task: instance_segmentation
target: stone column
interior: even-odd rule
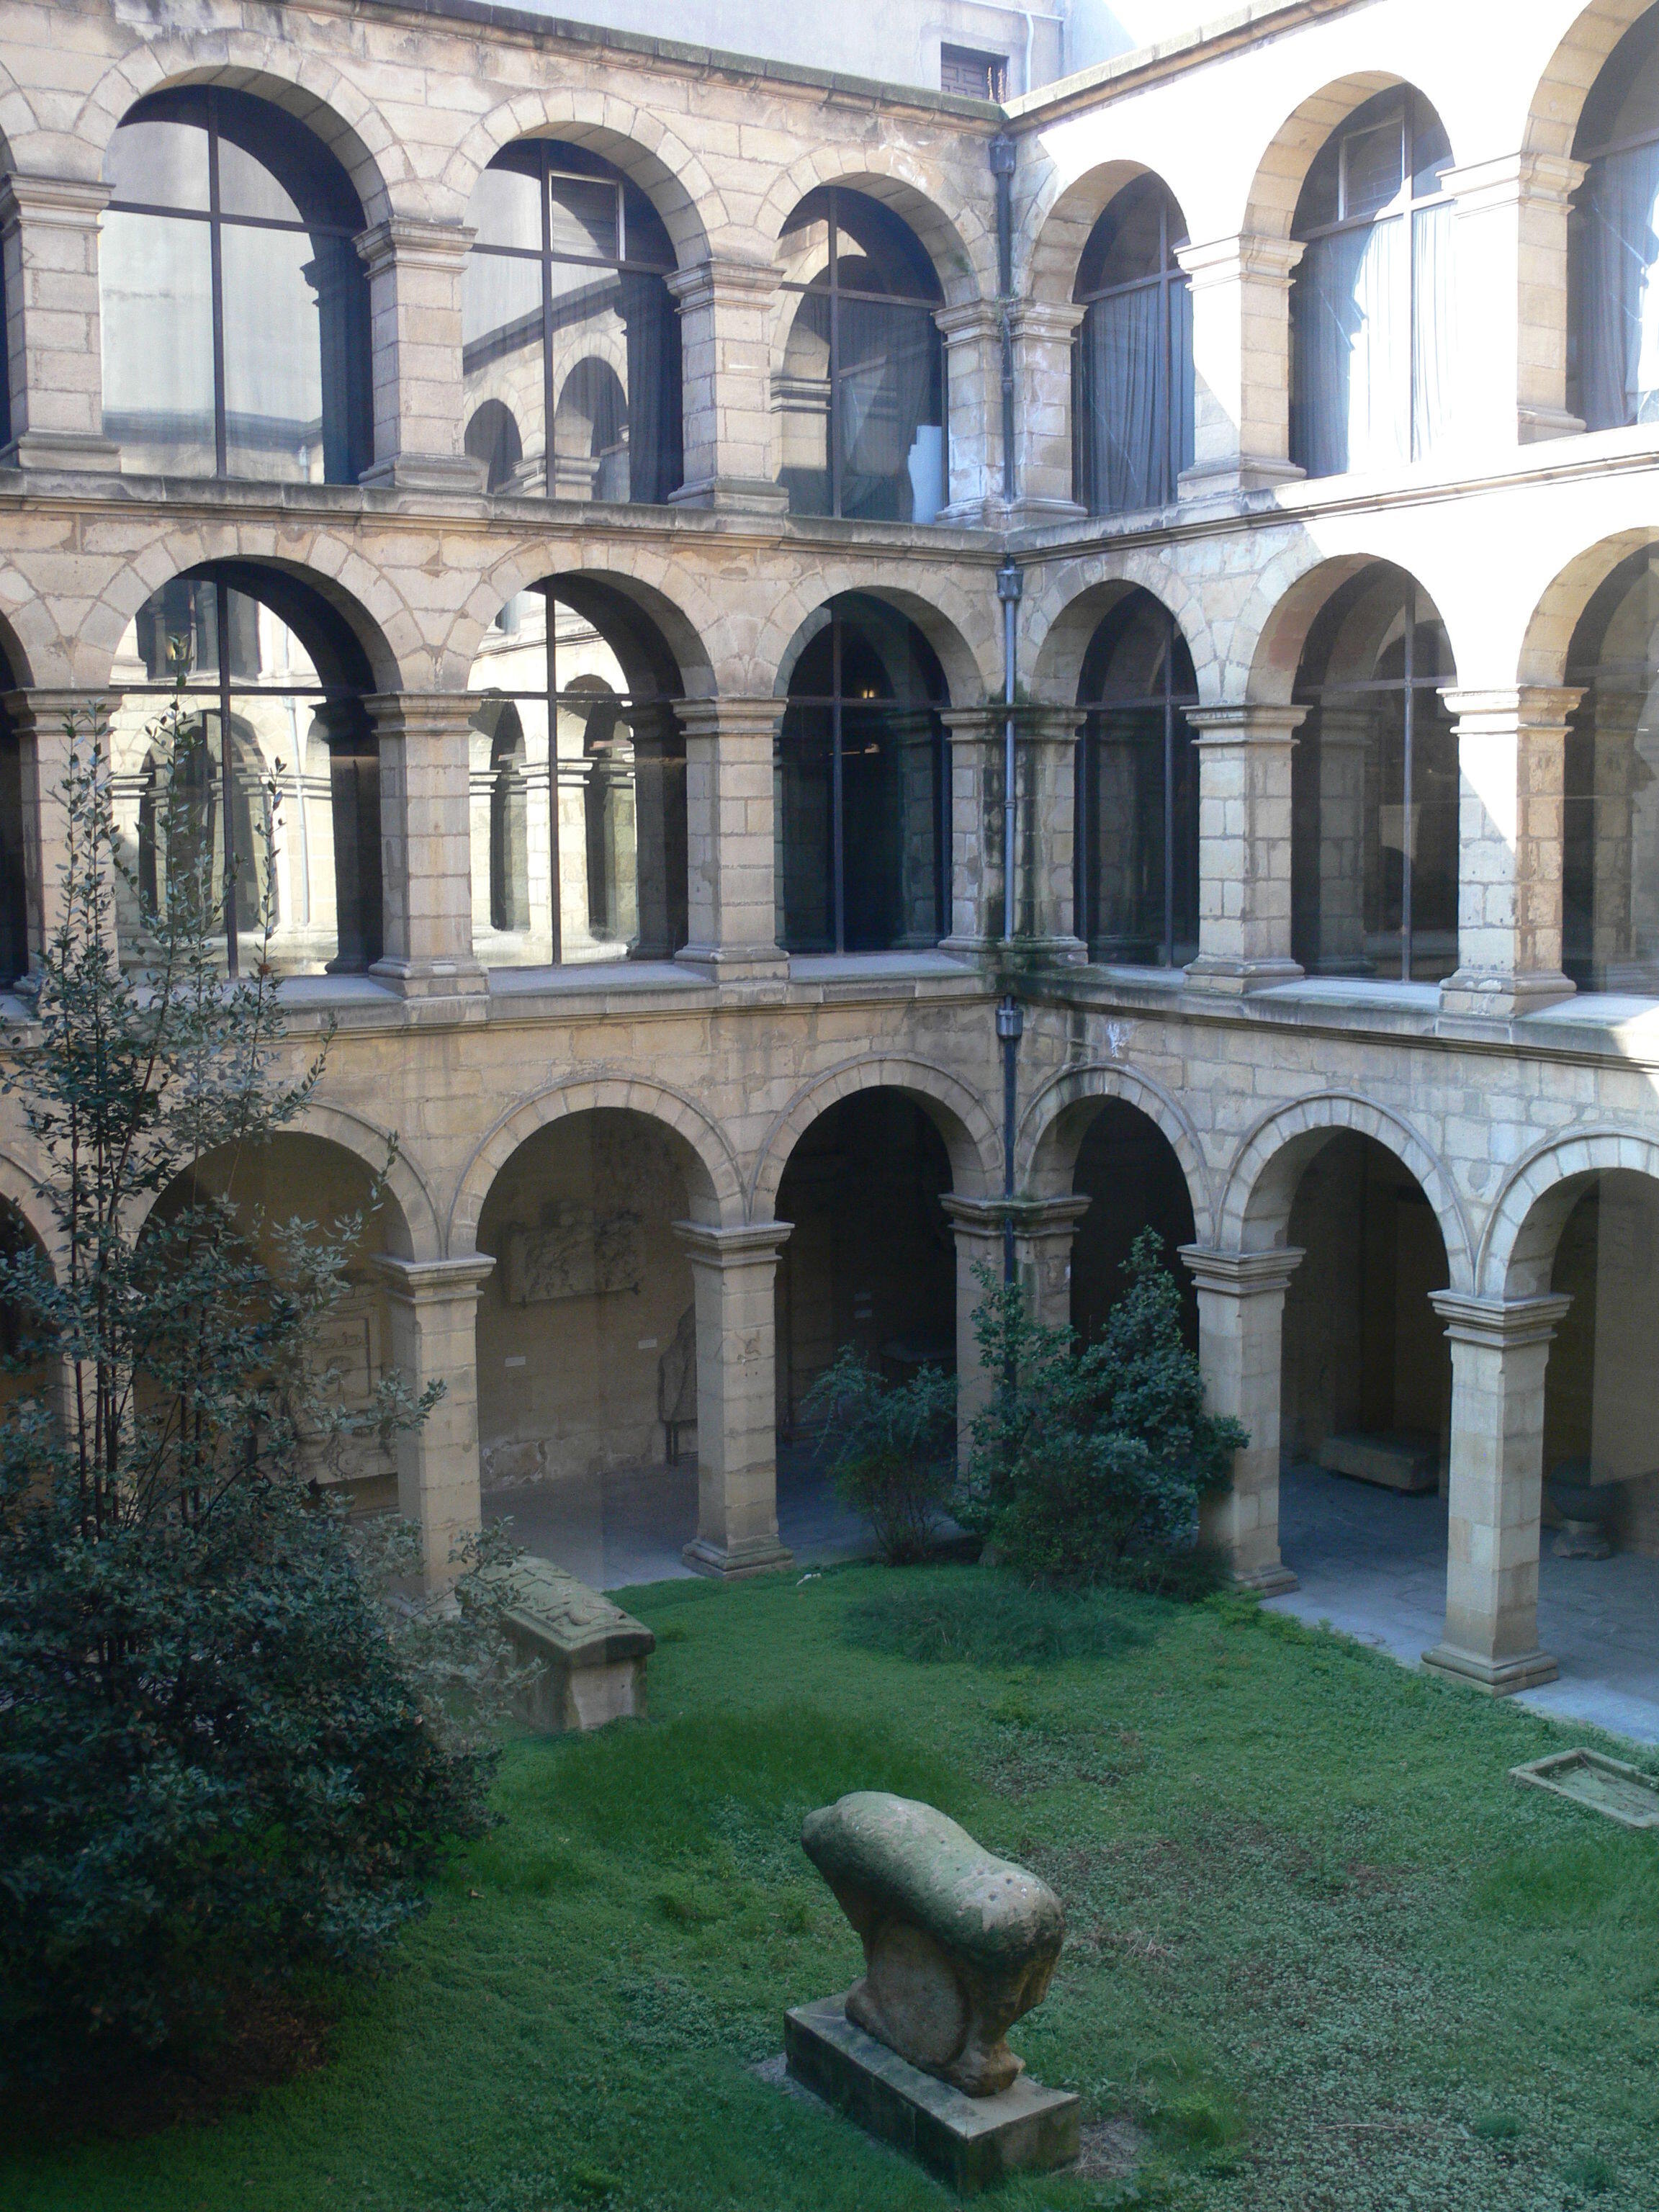
[[[84,732],[91,717],[107,713],[112,703],[106,693],[23,688],[6,694],[0,704],[19,743],[22,851],[30,966],[38,966],[43,950],[63,921],[63,872],[67,861],[67,823],[63,799],[63,782],[69,764],[70,719]]]
[[[942,949],[980,960],[993,957],[1003,929],[1003,709],[989,707],[948,710],[941,717],[950,738],[951,849],[950,862],[950,931]]]
[[[1079,708],[1024,708],[1020,712],[1017,765],[1022,779],[1018,794],[1017,913],[1023,957],[1075,963],[1087,959],[1086,948],[1075,933],[1075,887],[1077,745],[1086,717]]]
[[[974,1326],[975,1315],[985,1295],[976,1271],[982,1265],[1000,1285],[1004,1269],[1004,1223],[1012,1216],[1014,1224],[1016,1267],[1028,1310],[1036,1321],[1049,1326],[1070,1326],[1071,1255],[1077,1227],[1093,1200],[1085,1194],[1049,1198],[966,1198],[947,1194],[939,1201],[953,1231],[957,1259],[956,1328],[959,1440],[965,1454],[970,1424],[988,1401],[995,1380],[981,1365]]]
[[[782,270],[771,264],[714,258],[678,271],[666,280],[680,314],[684,401],[684,485],[671,495],[674,502],[721,510],[782,513],[788,509],[788,489],[776,480],[770,398],[774,308]]]
[[[495,1263],[490,1256],[476,1253],[449,1260],[415,1261],[380,1255],[374,1261],[390,1297],[393,1362],[416,1397],[435,1378],[444,1381],[445,1392],[424,1425],[395,1438],[399,1513],[420,1526],[423,1577],[430,1588],[455,1580],[459,1569],[449,1557],[458,1537],[478,1528],[481,1510],[476,1355],[476,1309],[482,1285]]]
[[[633,742],[635,817],[638,937],[632,957],[640,960],[671,959],[676,949],[686,870],[684,755],[674,709],[665,702],[639,704],[629,712]]]
[[[1620,982],[1620,970],[1632,959],[1637,943],[1638,872],[1635,869],[1637,811],[1642,793],[1650,787],[1649,763],[1643,757],[1643,723],[1647,706],[1645,691],[1616,690],[1597,684],[1593,699],[1591,940],[1592,988],[1616,991]]]
[[[1553,155],[1521,152],[1445,172],[1441,184],[1456,198],[1455,227],[1458,310],[1458,441],[1464,447],[1505,447],[1581,432],[1584,423],[1566,410],[1569,217],[1571,195],[1586,173],[1586,165]]]
[[[775,874],[775,739],[785,708],[780,699],[726,699],[684,702],[677,710],[686,735],[687,847],[689,942],[677,957],[690,964],[710,966],[722,980],[787,979],[787,959],[777,946]]]
[[[0,455],[0,466],[53,470],[118,470],[120,450],[103,432],[98,222],[110,198],[110,188],[100,181],[14,173],[0,183],[0,251],[3,256],[10,410],[9,442]]]
[[[1009,512],[1005,500],[1002,445],[1002,343],[1000,308],[996,302],[975,301],[938,310],[933,319],[945,338],[949,423],[947,441],[949,476],[947,503],[937,519],[941,524],[1002,526]]]
[[[1289,457],[1289,294],[1291,273],[1304,250],[1300,241],[1246,234],[1180,246],[1176,256],[1191,281],[1195,390],[1194,463],[1180,478],[1180,495],[1192,498],[1266,489],[1304,473]]]
[[[1453,1363],[1446,1619],[1443,1642],[1424,1655],[1425,1663],[1498,1696],[1554,1680],[1558,1664],[1538,1647],[1537,1608],[1546,1368],[1549,1345],[1571,1300],[1547,1295],[1505,1302],[1445,1291],[1431,1294],[1431,1304],[1446,1322]]]
[[[1460,795],[1459,967],[1441,988],[1442,1008],[1452,1014],[1512,1018],[1573,994],[1574,986],[1562,972],[1565,750],[1568,715],[1581,695],[1577,691],[1528,688],[1488,692],[1449,690],[1442,695],[1458,720]]]
[[[778,1255],[792,1224],[772,1221],[726,1229],[682,1221],[673,1226],[690,1258],[693,1278],[697,1353],[699,1510],[697,1537],[684,1549],[685,1562],[699,1572],[729,1578],[790,1566],[793,1556],[779,1539],[776,1517],[775,1278]]]
[[[1200,954],[1186,970],[1188,988],[1233,996],[1295,979],[1303,973],[1291,954],[1291,760],[1295,731],[1307,711],[1300,707],[1247,705],[1188,710],[1200,757]]]
[[[448,997],[486,989],[485,973],[473,953],[470,787],[471,714],[477,702],[467,694],[404,692],[376,696],[366,702],[378,736],[385,951],[370,972],[407,998]]]
[[[1180,1255],[1195,1279],[1199,1307],[1200,1355],[1209,1413],[1237,1419],[1249,1435],[1247,1445],[1235,1454],[1232,1488],[1207,1498],[1201,1511],[1204,1536],[1228,1551],[1237,1583],[1272,1596],[1297,1588],[1297,1578],[1281,1560],[1279,1534],[1283,1309],[1290,1278],[1304,1255],[1297,1248],[1280,1248],[1261,1252],[1231,1253],[1195,1246],[1181,1248]]]
[[[361,479],[366,484],[434,492],[478,493],[485,488],[487,465],[465,454],[464,444],[467,413],[463,362],[463,286],[466,254],[475,233],[463,226],[399,215],[370,228],[356,242],[369,274],[373,362],[374,460]]]
[[[1012,312],[1017,397],[1016,435],[1017,520],[1029,525],[1068,519],[1085,514],[1073,494],[1072,377],[1073,340],[1087,312],[1080,306],[1024,302]]]

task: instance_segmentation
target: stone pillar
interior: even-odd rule
[[[1267,489],[1304,473],[1289,458],[1289,295],[1291,273],[1304,250],[1300,241],[1246,234],[1178,247],[1176,256],[1191,281],[1195,382],[1194,460],[1179,481],[1182,498]]]
[[[1012,329],[1017,394],[1016,434],[1016,520],[1026,525],[1071,519],[1086,512],[1075,499],[1073,487],[1072,343],[1087,311],[1080,306],[1024,302],[1012,311]]]
[[[666,960],[676,951],[686,869],[684,754],[674,708],[664,702],[644,702],[629,710],[633,744],[635,817],[638,939],[632,957],[639,960]]]
[[[470,787],[471,714],[477,701],[466,693],[403,693],[378,695],[367,702],[378,738],[385,951],[370,972],[408,998],[446,997],[486,989],[485,972],[473,953]]]
[[[674,502],[721,510],[782,513],[788,507],[787,487],[776,481],[770,398],[774,310],[781,270],[771,264],[714,258],[676,272],[666,280],[680,314],[684,400],[684,484],[671,495]]]
[[[775,1279],[778,1255],[792,1225],[776,1220],[728,1229],[680,1221],[673,1226],[690,1258],[693,1277],[697,1356],[699,1509],[697,1536],[684,1551],[684,1561],[698,1572],[729,1578],[790,1566],[793,1557],[779,1539],[776,1517]]]
[[[482,1285],[495,1263],[490,1256],[476,1253],[449,1260],[415,1261],[380,1255],[374,1263],[388,1290],[393,1362],[416,1397],[435,1378],[444,1381],[444,1393],[424,1425],[395,1437],[399,1513],[419,1525],[423,1577],[428,1587],[442,1587],[459,1571],[450,1556],[457,1538],[478,1528],[481,1510],[476,1355],[476,1309]]]
[[[975,301],[938,310],[933,319],[945,338],[949,422],[947,441],[949,478],[947,503],[937,519],[940,523],[1001,527],[1009,512],[1005,498],[1002,444],[1002,352],[1001,310],[995,301]]]
[[[1075,933],[1075,872],[1077,745],[1086,717],[1079,708],[1025,708],[1021,710],[1018,732],[1018,794],[1017,913],[1022,957],[1075,963],[1087,959],[1086,948]]]
[[[398,215],[361,235],[356,246],[369,273],[373,363],[374,460],[361,478],[364,483],[433,492],[477,493],[484,489],[488,466],[464,452],[466,409],[463,362],[463,286],[466,256],[474,232],[464,226]]]
[[[0,467],[118,471],[120,450],[103,432],[98,222],[110,198],[110,188],[100,181],[13,173],[0,184],[0,250],[3,255],[10,409],[9,442],[0,455]]]
[[[981,1365],[973,1324],[985,1293],[975,1270],[985,1266],[998,1284],[1004,1279],[1004,1223],[1012,1216],[1014,1224],[1016,1267],[1028,1310],[1036,1320],[1048,1326],[1070,1326],[1071,1254],[1077,1227],[1093,1200],[1085,1194],[1051,1198],[968,1198],[946,1194],[939,1201],[953,1231],[957,1259],[956,1333],[959,1437],[964,1453],[971,1422],[988,1403],[995,1381]]]
[[[1204,1538],[1227,1550],[1237,1583],[1269,1596],[1296,1589],[1297,1578],[1281,1560],[1279,1534],[1283,1309],[1290,1278],[1304,1255],[1297,1248],[1279,1248],[1261,1252],[1231,1253],[1195,1246],[1181,1248],[1180,1255],[1195,1279],[1199,1308],[1200,1356],[1209,1413],[1237,1419],[1249,1436],[1247,1445],[1235,1454],[1232,1488],[1206,1499],[1201,1513]]]
[[[1303,973],[1291,954],[1291,760],[1295,731],[1307,711],[1300,707],[1247,705],[1188,710],[1200,757],[1200,954],[1186,970],[1188,988],[1233,996],[1295,979]]]
[[[1586,173],[1586,165],[1551,154],[1516,153],[1444,173],[1441,184],[1456,198],[1455,226],[1458,313],[1458,443],[1465,447],[1501,448],[1583,432],[1583,421],[1566,411],[1568,240],[1571,196]]]
[[[92,717],[107,713],[111,702],[105,693],[25,688],[5,694],[0,704],[19,743],[22,851],[30,966],[38,967],[43,950],[63,921],[63,873],[67,860],[67,823],[63,799],[63,784],[70,759],[71,718],[84,732]]]
[[[989,959],[1001,939],[1003,926],[1003,709],[988,707],[945,711],[941,718],[950,738],[951,850],[950,860],[950,931],[942,948],[971,958]]]
[[[1576,691],[1529,687],[1520,690],[1443,692],[1449,708],[1458,718],[1460,803],[1459,966],[1441,987],[1442,1008],[1451,1014],[1512,1018],[1573,994],[1574,986],[1562,972],[1565,750],[1568,715],[1581,695]]]
[[[711,966],[721,979],[787,979],[788,962],[775,943],[774,744],[785,703],[775,698],[684,702],[677,710],[686,735],[687,848],[689,942],[677,957],[690,964]]]
[[[1424,1655],[1425,1663],[1498,1696],[1554,1680],[1558,1664],[1538,1647],[1537,1608],[1546,1367],[1550,1341],[1571,1301],[1559,1295],[1488,1301],[1445,1291],[1431,1294],[1431,1304],[1446,1322],[1453,1363],[1446,1619],[1443,1642]]]

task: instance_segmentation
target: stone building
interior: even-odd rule
[[[1276,1588],[1280,1448],[1425,1457],[1450,1499],[1444,1668],[1499,1691],[1547,1678],[1535,1622],[1542,1474],[1571,1460],[1620,1485],[1627,1542],[1659,1551],[1653,1272],[1659,1262],[1659,13],[1634,0],[1514,0],[1503,16],[1419,0],[1283,0],[993,106],[449,0],[0,0],[7,438],[0,461],[0,939],[16,980],[53,923],[65,710],[106,708],[119,823],[141,881],[156,869],[152,716],[183,660],[195,736],[172,771],[228,873],[228,961],[270,878],[296,1055],[338,1024],[320,1101],[258,1170],[282,1209],[349,1210],[395,1131],[401,1148],[338,1330],[348,1388],[392,1362],[449,1390],[425,1432],[341,1475],[420,1517],[435,1575],[490,1473],[521,1478],[697,1456],[700,1566],[725,1574],[776,1565],[775,1437],[841,1341],[903,1366],[952,1347],[971,1401],[973,1267],[1000,1260],[1005,1204],[999,995],[1013,975],[1025,1013],[1013,1134],[1016,1254],[1042,1310],[1096,1326],[1143,1222],[1182,1247],[1211,1396],[1251,1432],[1213,1524],[1247,1582]],[[1003,943],[1003,573],[1015,580],[1016,942]],[[25,1139],[0,1147],[4,1201],[45,1237]]]

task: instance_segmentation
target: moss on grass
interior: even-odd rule
[[[722,1589],[678,1583],[629,1594],[628,1606],[670,1637],[652,1664],[652,1719],[582,1740],[513,1746],[500,1784],[508,1824],[454,1864],[391,1974],[349,2002],[326,2067],[265,2093],[252,2109],[126,2144],[12,2142],[0,2181],[10,2212],[908,2212],[951,2201],[924,2176],[753,2070],[779,2047],[781,2007],[847,1984],[858,1947],[795,1843],[801,1811],[851,1786],[890,1787],[939,1801],[987,1843],[1043,1873],[1065,1900],[1071,1936],[1050,1999],[1013,2038],[1039,2078],[1080,2089],[1090,2119],[1133,2118],[1147,2142],[1134,2182],[1061,2177],[1019,2184],[993,2200],[1012,2212],[1150,2202],[1212,2212],[1539,2212],[1650,2206],[1659,2169],[1659,1845],[1507,1780],[1507,1767],[1563,1743],[1560,1729],[1230,1598],[1189,1608],[1128,1600],[1136,1632],[1105,1656],[935,1666],[848,1644],[849,1613],[943,1589],[951,1616],[1007,1601],[1002,1577],[967,1567],[903,1579],[871,1568]]]

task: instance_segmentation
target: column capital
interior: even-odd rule
[[[1174,249],[1176,258],[1195,289],[1251,279],[1287,284],[1304,251],[1304,242],[1289,238],[1245,233],[1200,242],[1188,243]]]
[[[793,1231],[792,1223],[773,1220],[725,1226],[682,1220],[670,1224],[675,1236],[695,1263],[700,1263],[725,1270],[775,1260]]]
[[[1178,1255],[1193,1276],[1199,1290],[1239,1299],[1273,1295],[1283,1296],[1304,1255],[1302,1248],[1278,1247],[1261,1251],[1233,1252],[1194,1244],[1178,1248]]]
[[[672,702],[678,720],[688,737],[717,739],[722,737],[769,738],[775,737],[789,702],[783,697],[721,697]]]
[[[1482,690],[1461,688],[1454,684],[1441,688],[1440,696],[1448,711],[1458,720],[1460,733],[1506,732],[1520,727],[1553,732],[1565,731],[1571,714],[1585,696],[1581,687],[1524,686]]]
[[[466,729],[486,694],[454,692],[402,691],[368,694],[362,702],[377,734],[424,735],[439,738]]]
[[[940,1194],[940,1207],[952,1225],[971,1235],[1000,1237],[1005,1223],[1012,1221],[1017,1236],[1026,1240],[1072,1236],[1093,1201],[1089,1194],[1073,1194],[1048,1199],[1027,1195],[982,1197],[961,1196],[947,1193]]]
[[[939,720],[954,742],[989,742],[1001,737],[1007,709],[1000,702],[971,707],[945,708],[940,712]]]
[[[1304,705],[1249,702],[1237,704],[1189,708],[1184,710],[1186,721],[1199,733],[1195,742],[1200,744],[1290,744],[1310,709]]]
[[[683,311],[703,308],[720,301],[765,304],[775,292],[785,276],[784,268],[772,262],[713,256],[669,273],[665,283]]]
[[[1087,308],[1083,305],[1025,300],[1011,310],[1011,326],[1016,341],[1057,342],[1067,343],[1087,316]]]
[[[1453,1343],[1463,1343],[1499,1352],[1548,1345],[1573,1302],[1569,1295],[1534,1296],[1515,1300],[1487,1299],[1448,1291],[1430,1293],[1430,1304],[1447,1324],[1445,1334]]]
[[[0,180],[0,232],[9,232],[21,222],[78,229],[94,228],[112,197],[112,187],[101,180],[14,171]]]
[[[933,321],[950,344],[993,340],[1000,335],[1002,309],[997,302],[976,299],[939,307],[933,312]]]
[[[1528,202],[1556,202],[1565,206],[1588,174],[1589,164],[1547,152],[1518,151],[1495,156],[1442,172],[1439,187],[1455,198],[1457,216],[1481,213],[1493,208]]]
[[[410,1306],[428,1307],[457,1301],[476,1301],[496,1263],[493,1255],[476,1253],[444,1259],[410,1261],[387,1255],[374,1255],[372,1262],[392,1297]]]
[[[355,240],[356,249],[373,277],[391,265],[459,273],[477,234],[473,228],[463,223],[443,222],[407,215],[394,215],[364,230]]]
[[[1082,707],[1029,703],[1015,707],[1017,740],[1073,746],[1076,743],[1087,720],[1089,709]]]
[[[0,706],[15,734],[24,735],[46,728],[61,728],[69,720],[112,713],[122,696],[117,688],[90,686],[83,688],[20,686],[0,694]]]

